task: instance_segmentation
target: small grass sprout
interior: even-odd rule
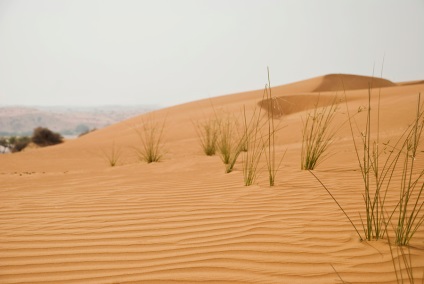
[[[116,146],[115,141],[112,144],[111,148],[108,150],[103,150],[102,153],[104,157],[107,161],[110,166],[113,167],[117,166],[118,163],[122,154],[121,148]]]

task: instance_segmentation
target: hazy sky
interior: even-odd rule
[[[345,73],[372,75],[374,62],[379,75],[383,56],[385,56],[383,77],[395,81],[402,81],[424,79],[424,1],[370,1],[350,0],[319,1],[225,0],[152,0],[148,1],[112,0],[0,0],[0,105],[41,105],[154,104],[165,106],[237,92],[263,88],[267,80],[266,67],[270,66],[272,86],[279,85],[331,73]]]

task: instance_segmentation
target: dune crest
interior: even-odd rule
[[[278,86],[274,88],[274,99],[272,108],[275,116],[279,117],[311,109],[316,106],[323,107],[331,104],[334,100],[339,101],[344,98],[344,92],[348,92],[371,88],[379,88],[394,87],[398,85],[386,79],[373,77],[347,74],[330,74],[282,86]],[[258,104],[267,110],[271,109],[269,101],[265,100]]]
[[[346,74],[330,74],[322,77],[322,80],[320,84],[313,92],[341,92],[345,90],[353,90],[373,88],[377,88],[392,87],[397,85],[389,80],[375,77],[354,75]]]

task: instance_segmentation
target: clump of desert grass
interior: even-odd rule
[[[136,148],[136,152],[140,160],[148,163],[159,162],[163,158],[164,152],[164,131],[166,122],[166,118],[162,121],[157,121],[152,117],[148,117],[142,121],[142,127],[134,128],[139,137],[140,141],[140,145]]]
[[[216,154],[219,135],[219,122],[216,116],[207,118],[205,121],[194,122],[197,135],[199,139],[200,145],[204,153],[208,156],[212,156]]]
[[[259,163],[263,154],[265,150],[265,144],[262,135],[263,121],[263,117],[261,113],[262,108],[255,108],[255,109],[252,115],[248,120],[245,107],[243,109],[244,126],[243,124],[244,135],[244,139],[243,143],[244,147],[243,164],[243,169],[244,185],[248,186],[252,185],[255,181],[258,175],[259,169]]]
[[[359,127],[350,114],[346,99],[346,105],[353,144],[364,186],[363,196],[365,208],[365,215],[360,214],[363,236],[340,204],[331,193],[329,189],[321,182],[317,176],[310,171],[337,204],[354,228],[361,240],[377,240],[385,237],[388,225],[396,211],[398,219],[395,231],[396,235],[395,243],[400,246],[407,245],[417,230],[424,221],[424,215],[422,210],[424,203],[421,199],[424,188],[424,183],[422,179],[424,172],[423,168],[417,171],[415,163],[417,157],[419,144],[424,124],[424,115],[419,94],[418,98],[416,116],[413,122],[401,135],[394,144],[380,142],[380,101],[381,95],[379,91],[376,117],[377,121],[376,135],[372,136],[372,124],[373,114],[371,110],[371,92],[372,88],[370,85],[368,93],[368,106],[366,110],[366,121],[364,129],[360,132],[359,141],[355,137],[354,126]],[[397,188],[400,192],[398,203],[394,209],[387,208],[386,199],[389,189],[394,187],[393,183],[395,170],[401,170],[401,182]]]
[[[338,104],[337,103],[337,98],[336,96],[330,105],[322,108],[318,108],[319,98],[312,112],[307,114],[306,119],[303,120],[302,137],[301,166],[301,170],[313,170],[323,161],[328,157],[327,151],[333,140],[336,131],[337,130],[331,127],[335,116]]]
[[[265,157],[265,165],[268,176],[269,185],[274,187],[277,174],[285,154],[279,159],[277,159],[276,140],[276,134],[281,128],[279,124],[275,122],[276,118],[274,113],[278,106],[272,96],[271,90],[270,77],[268,67],[268,82],[265,86],[262,99],[260,105],[255,108],[249,117],[244,106],[243,111],[243,124],[242,147],[244,152],[243,157],[243,174],[245,187],[253,184],[263,168],[259,167],[262,157]],[[264,108],[267,113],[261,113]]]
[[[225,166],[225,172],[228,173],[232,172],[236,162],[239,156],[243,149],[245,139],[238,129],[239,127],[239,122],[237,118],[232,115],[228,114],[223,117],[217,118],[218,124],[218,133],[217,144],[218,154]]]
[[[421,103],[421,93],[418,99],[416,114],[416,117],[413,123],[410,127],[406,137],[400,150],[399,151],[403,157],[402,164],[402,171],[400,189],[399,202],[397,207],[398,217],[396,229],[396,244],[401,245],[408,245],[410,240],[418,229],[424,222],[424,215],[422,212],[424,201],[420,203],[420,199],[424,190],[424,182],[422,178],[424,174],[424,169],[416,170],[416,162],[418,158],[418,149],[424,126],[424,116],[423,105]]]
[[[109,166],[113,167],[117,166],[122,154],[121,148],[116,146],[115,141],[114,141],[109,149],[104,149],[102,150],[102,154],[105,160],[108,162]]]
[[[278,105],[275,100],[272,94],[270,79],[270,75],[269,68],[267,68],[267,74],[268,82],[265,86],[264,91],[264,96],[267,102],[267,127],[266,135],[264,140],[266,147],[265,152],[264,150],[266,161],[266,166],[268,174],[269,185],[274,187],[276,177],[284,157],[285,153],[278,160],[276,153],[276,146],[275,142],[276,138],[276,132],[281,128],[274,123],[276,118],[274,112]]]

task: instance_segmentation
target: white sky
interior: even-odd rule
[[[127,0],[0,0],[0,105],[50,105],[153,104],[165,106],[242,91],[261,89],[267,81],[266,68],[270,67],[272,85],[276,86],[330,73],[344,73],[372,75],[374,62],[379,76],[383,56],[385,56],[383,77],[395,81],[424,80],[424,1],[357,0],[311,1],[297,0],[290,1],[266,0],[170,0],[133,1]]]

